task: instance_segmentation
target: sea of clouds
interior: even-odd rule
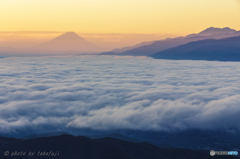
[[[174,130],[201,129],[225,129],[240,128],[240,84],[240,62],[232,62],[194,61],[181,61],[163,60],[148,58],[99,56],[71,56],[67,57],[0,58],[0,133],[4,134],[25,131],[45,132],[52,131],[66,131],[73,129],[89,128],[99,130],[135,129],[136,130],[158,130],[170,131]]]

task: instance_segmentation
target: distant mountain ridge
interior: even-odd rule
[[[92,139],[99,139],[109,137],[122,140],[131,142],[136,143],[140,143],[143,141],[139,141],[139,140],[127,137],[120,134],[115,133],[113,134],[99,135],[94,135],[86,136]]]
[[[233,29],[232,29],[228,27],[222,28],[216,28],[212,27],[208,28],[205,30],[197,34],[203,36],[207,36],[215,34],[227,34],[225,33],[229,34],[232,34],[238,31]]]
[[[208,28],[197,34],[191,34],[184,37],[179,37],[171,39],[167,39],[153,42],[153,43],[146,45],[141,46],[136,48],[131,49],[121,53],[111,52],[106,52],[99,54],[102,55],[109,55],[128,56],[149,56],[158,52],[171,48],[186,44],[190,42],[208,39],[218,39],[225,38],[229,37],[240,36],[240,31],[237,31],[233,29],[227,28],[216,28],[210,27],[212,28]]]
[[[154,43],[154,41],[150,41],[152,42],[143,42],[139,44],[137,44],[133,46],[124,47],[120,49],[115,49],[108,52],[115,53],[122,53],[129,50],[140,47],[146,45],[148,45]],[[108,53],[107,51],[106,53]]]
[[[21,139],[25,139],[23,140],[36,138],[43,137],[50,137],[55,136],[66,135],[70,135],[72,134],[65,132],[61,131],[59,132],[54,132],[39,134],[34,134],[22,137]]]
[[[200,40],[202,41],[191,42],[187,44],[176,47],[159,52],[155,54],[151,55],[151,57],[162,59],[184,60],[206,60],[227,61],[240,61],[240,36],[236,37],[234,37],[216,40],[217,39]]]
[[[95,135],[86,135],[86,137],[88,137],[92,139],[100,139],[109,137],[112,138],[117,139],[134,143],[140,143],[145,142],[150,143],[161,148],[176,148],[168,144],[162,143],[156,143],[148,141],[143,141],[128,137],[125,136],[120,134],[114,133],[111,134],[107,134]],[[43,137],[49,137],[65,135],[72,135],[72,134],[62,131],[58,131],[60,132],[52,132],[40,134],[34,134],[26,136],[25,136],[19,139],[21,139],[26,140],[31,139]]]
[[[39,49],[49,50],[60,51],[72,51],[89,52],[95,52],[101,48],[89,42],[73,32],[67,32],[53,39],[38,46],[36,47]]]

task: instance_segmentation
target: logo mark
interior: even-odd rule
[[[9,154],[9,151],[5,151],[4,154],[6,156],[10,155]]]
[[[210,153],[211,156],[215,156],[216,154],[214,150],[211,150]]]

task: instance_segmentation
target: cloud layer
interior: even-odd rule
[[[77,57],[57,57],[25,58],[6,58],[0,59],[0,133],[12,133],[22,131],[33,130],[37,132],[43,132],[87,128],[102,130],[131,129],[142,130],[163,130],[167,131],[180,130],[184,130],[193,128],[202,129],[230,129],[234,128],[239,129],[240,111],[240,66],[238,62],[182,61],[160,60],[148,58],[124,57],[84,56]]]

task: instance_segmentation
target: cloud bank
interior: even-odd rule
[[[147,130],[165,131],[184,130],[195,128],[200,129],[239,129],[240,111],[240,66],[238,62],[182,61],[160,60],[148,58],[124,57],[90,56],[80,56],[78,57],[5,58],[0,59],[0,132],[5,134],[31,130],[38,132],[45,132],[52,131],[88,128],[99,130],[109,130],[124,129]]]

